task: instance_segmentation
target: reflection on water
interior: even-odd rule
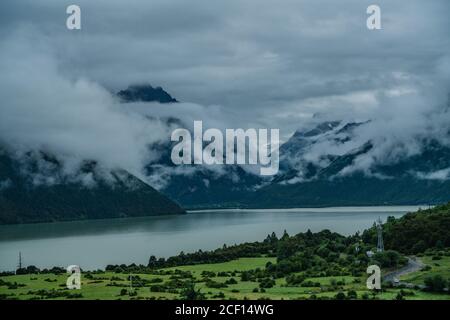
[[[409,211],[415,211],[418,207],[403,207],[366,207],[294,209],[222,210],[194,211],[184,215],[102,220],[4,226],[0,226],[0,270],[12,270],[16,267],[18,252],[21,251],[25,265],[35,265],[39,267],[64,266],[76,264],[85,269],[104,268],[107,264],[134,263],[146,264],[150,255],[165,257],[177,254],[181,251],[189,252],[201,249],[206,250],[229,244],[261,240],[274,230],[278,235],[286,229],[290,235],[308,230],[317,231],[328,229],[346,235],[355,233],[371,226],[376,218],[380,217],[384,220],[391,215],[398,217]]]

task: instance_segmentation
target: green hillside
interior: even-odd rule
[[[409,213],[397,219],[391,216],[383,226],[384,232],[384,240],[385,248],[399,251],[406,254],[416,254],[424,251],[428,249],[440,249],[446,247],[450,247],[450,203],[438,206],[430,209]],[[374,243],[376,236],[375,227],[364,232],[363,237],[366,242]]]
[[[0,224],[31,223],[86,219],[94,219],[159,215],[185,213],[180,206],[134,176],[123,170],[111,171],[108,182],[95,172],[95,164],[89,163],[83,169],[91,179],[91,185],[86,185],[77,181],[64,180],[49,184],[33,184],[32,175],[23,173],[23,165],[4,153],[0,155],[0,181],[4,183],[0,190]],[[44,161],[55,161],[50,158]]]

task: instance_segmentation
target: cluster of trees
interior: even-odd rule
[[[375,254],[371,259],[366,255],[366,251],[371,250],[376,242],[370,243],[364,243],[363,238],[358,234],[346,237],[328,230],[313,233],[309,230],[291,237],[286,231],[279,239],[274,232],[267,236],[264,241],[227,246],[211,251],[199,251],[187,254],[182,252],[178,255],[166,259],[151,256],[147,266],[133,264],[129,265],[108,265],[105,270],[121,273],[133,272],[138,273],[159,273],[161,268],[200,264],[225,262],[243,257],[273,256],[277,258],[277,263],[268,263],[265,269],[242,273],[240,278],[244,281],[266,278],[279,278],[287,276],[293,273],[304,272],[307,277],[335,276],[352,275],[356,276],[364,273],[368,263],[376,263],[383,267],[398,267],[407,261],[398,253],[392,250]],[[299,282],[298,279],[290,283]]]
[[[401,266],[407,263],[407,259],[396,251],[392,250],[387,250],[383,252],[377,252],[372,258],[372,262],[377,265],[383,268],[392,268]]]
[[[15,273],[19,275],[30,274],[37,274],[41,273],[46,274],[50,273],[55,275],[67,273],[66,269],[61,267],[53,267],[49,269],[45,268],[41,269],[33,265],[31,265],[26,267],[20,268],[18,268]],[[3,274],[6,275],[8,274]]]
[[[431,248],[441,249],[445,247],[450,247],[450,211],[450,203],[429,209],[406,214],[400,218],[389,217],[387,221],[383,226],[384,243],[386,248],[395,250],[407,254],[414,254],[421,253]],[[376,243],[376,228],[372,227],[363,233],[363,240],[367,243]]]
[[[147,266],[133,264],[127,265],[123,264],[119,265],[108,265],[105,270],[119,273],[123,272],[124,273],[132,272],[139,273],[156,273],[154,271],[162,268],[211,263],[220,263],[229,261],[244,257],[259,257],[263,255],[268,256],[275,256],[277,248],[278,239],[274,233],[268,236],[266,240],[259,242],[246,243],[230,246],[225,245],[221,248],[211,251],[207,251],[199,250],[193,253],[186,253],[182,252],[178,255],[167,258],[158,258],[152,255],[149,259]]]
[[[443,292],[447,289],[450,284],[450,278],[449,280],[445,279],[442,275],[437,274],[435,275],[426,277],[424,280],[424,283],[426,287],[426,290],[433,292],[439,292],[437,293]]]
[[[277,260],[277,264],[268,264],[266,270],[276,278],[287,276],[293,273],[304,272],[307,277],[332,276],[358,274],[364,272],[369,260],[365,253],[369,247],[364,245],[358,235],[347,237],[332,232],[328,230],[324,230],[315,234],[309,231],[279,240],[276,248]],[[296,282],[300,282],[299,279],[290,279]]]
[[[35,295],[39,297],[39,299],[52,299],[61,298],[74,299],[83,298],[83,294],[65,290],[57,290],[53,289],[49,290],[41,289],[40,290],[32,291],[28,291],[27,294],[30,295]]]
[[[157,259],[154,255],[149,258],[148,267],[154,269],[166,267],[172,267],[185,265],[189,265],[211,263],[220,263],[229,261],[243,257],[253,257],[260,256],[264,254],[270,254],[275,248],[275,244],[263,241],[265,242],[259,242],[247,243],[231,246],[224,245],[223,247],[212,251],[205,251],[199,250],[193,253],[187,253],[182,252],[178,255],[166,259],[162,258]]]

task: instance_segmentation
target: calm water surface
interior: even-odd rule
[[[35,265],[41,268],[76,264],[85,270],[90,269],[103,268],[108,264],[127,264],[131,263],[146,264],[150,255],[165,257],[176,255],[181,251],[190,252],[200,249],[205,250],[217,248],[225,243],[229,245],[249,241],[261,241],[274,230],[279,236],[285,229],[291,235],[308,230],[317,231],[328,229],[346,235],[369,228],[379,216],[384,222],[389,215],[399,217],[407,212],[418,210],[417,206],[386,207],[344,207],[309,209],[304,208],[292,209],[222,210],[192,211],[185,215],[70,222],[0,226],[0,270],[14,270],[18,262],[18,253],[22,252],[23,265]]]

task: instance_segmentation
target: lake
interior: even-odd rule
[[[418,210],[419,206],[381,206],[379,207],[345,207],[285,209],[219,210],[192,211],[185,215],[67,222],[0,226],[0,271],[15,270],[18,263],[18,256],[21,251],[23,265],[34,265],[40,268],[75,264],[86,270],[103,268],[108,264],[147,264],[149,256],[166,257],[178,254],[180,251],[191,252],[199,249],[208,250],[227,245],[249,241],[261,241],[270,233],[274,231],[280,236],[285,229],[291,235],[308,230],[315,231],[327,229],[346,235],[369,228],[379,216],[384,222],[388,216],[400,217],[407,212]]]

